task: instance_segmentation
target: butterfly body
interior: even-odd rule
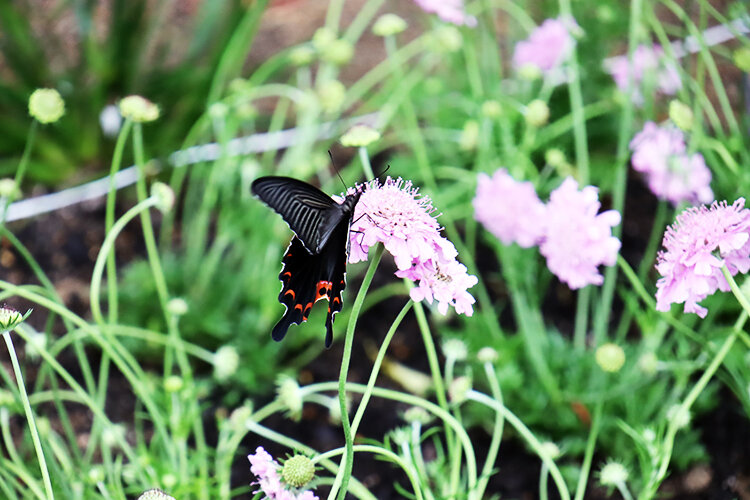
[[[282,285],[279,300],[287,309],[273,329],[272,338],[278,341],[284,337],[291,324],[299,324],[306,321],[314,303],[323,299],[329,300],[325,344],[328,348],[332,341],[332,328],[335,314],[342,309],[342,293],[346,285],[345,275],[349,244],[349,229],[355,207],[361,195],[360,191],[347,195],[341,204],[311,185],[293,178],[270,176],[256,179],[251,186],[252,192],[273,209],[284,219],[295,234],[282,259],[282,269],[279,275]]]

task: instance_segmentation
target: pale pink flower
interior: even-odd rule
[[[433,214],[435,210],[429,197],[420,195],[410,182],[388,177],[383,185],[376,179],[364,185],[362,194],[355,208],[350,233],[349,263],[359,262],[367,259],[369,248],[380,242],[393,257],[398,270],[396,274],[418,282],[418,292],[413,292],[412,298],[432,303],[433,299],[438,302],[438,310],[445,315],[448,306],[454,306],[456,312],[471,315],[474,299],[466,290],[477,283],[476,277],[468,275],[465,267],[456,260],[458,253],[454,245],[440,234],[441,228]]]
[[[527,248],[537,245],[543,236],[545,229],[545,206],[539,198],[531,182],[518,182],[506,170],[501,168],[495,172],[491,178],[483,173],[479,173],[476,195],[473,201],[475,212],[475,219],[484,225],[488,231],[494,235],[506,245],[516,243],[522,247]]]
[[[620,223],[620,213],[614,210],[598,213],[600,206],[597,189],[593,186],[587,186],[579,191],[577,181],[568,177],[558,188],[551,193],[546,212],[546,234],[539,251],[546,257],[548,269],[572,289],[577,289],[589,284],[602,285],[603,277],[598,270],[599,265],[614,266],[621,242],[611,234],[612,227]]]
[[[691,207],[681,213],[674,224],[666,230],[662,244],[665,250],[659,253],[656,268],[662,277],[657,281],[656,310],[668,312],[672,303],[684,303],[684,311],[694,313],[702,318],[706,316],[708,310],[697,303],[718,290],[727,291],[731,288],[720,270],[723,263],[732,275],[749,272],[750,266],[750,210],[744,207],[745,198],[740,198],[729,207],[725,201],[715,202],[710,206]]]
[[[610,59],[608,69],[620,90],[627,93],[630,82],[631,74],[633,89],[631,97],[637,105],[643,105],[643,97],[640,88],[646,74],[652,72],[655,76],[655,84],[658,91],[666,95],[673,95],[682,88],[682,85],[678,70],[674,63],[665,58],[662,48],[658,46],[649,47],[645,45],[640,45],[634,50],[631,64],[627,54]]]
[[[257,493],[262,491],[264,495],[263,500],[320,500],[310,490],[298,491],[288,488],[283,484],[279,475],[279,471],[281,467],[260,445],[256,450],[256,454],[247,455],[251,465],[251,472],[256,476],[257,480],[254,484],[256,484],[261,488],[253,493]]]
[[[517,69],[527,66],[533,66],[545,74],[557,67],[567,59],[574,47],[574,40],[570,33],[569,26],[575,24],[575,20],[568,23],[560,19],[547,19],[531,33],[527,39],[517,43],[514,50],[513,59],[513,66]]]
[[[444,21],[457,25],[464,25],[472,27],[477,26],[477,19],[473,16],[469,15],[465,13],[463,0],[414,0],[416,4],[426,12],[436,14]]]
[[[682,202],[694,203],[710,203],[713,199],[713,193],[710,187],[712,177],[702,155],[698,153],[687,155],[683,132],[672,126],[659,126],[652,122],[647,122],[642,131],[635,135],[629,146],[633,152],[631,162],[634,169],[642,173],[649,187],[657,197],[677,205]]]

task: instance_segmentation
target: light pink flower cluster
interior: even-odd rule
[[[369,248],[379,242],[383,243],[387,251],[392,254],[398,270],[396,275],[419,283],[411,290],[411,298],[416,301],[426,300],[429,304],[437,300],[439,311],[444,315],[450,305],[460,314],[472,315],[475,300],[467,290],[477,283],[477,278],[467,273],[467,268],[457,261],[457,251],[452,243],[440,235],[440,226],[433,215],[434,209],[429,198],[420,195],[410,182],[388,177],[383,185],[376,179],[364,185],[363,192],[355,209],[350,235],[351,239],[349,261],[353,263],[366,260]]]
[[[261,447],[257,447],[255,454],[247,455],[251,465],[251,472],[256,476],[257,480],[256,484],[261,488],[254,493],[262,492],[266,495],[262,499],[279,500],[320,500],[311,491],[307,490],[296,493],[284,486],[279,475],[280,465]]]
[[[666,95],[674,95],[682,86],[678,70],[674,63],[666,60],[661,47],[657,46],[649,47],[645,45],[640,45],[633,51],[632,64],[627,54],[610,59],[607,70],[611,73],[618,88],[622,91],[627,93],[630,84],[629,80],[632,76],[632,90],[631,99],[638,105],[643,105],[643,95],[640,88],[646,74],[652,72],[655,76],[655,85],[660,92]]]
[[[697,303],[718,290],[727,291],[731,288],[720,270],[723,263],[733,276],[738,272],[745,273],[750,269],[750,210],[744,207],[744,199],[740,198],[729,207],[725,201],[715,202],[710,206],[691,207],[681,213],[665,233],[662,244],[665,250],[659,253],[656,268],[662,277],[657,281],[656,310],[668,312],[672,303],[684,303],[684,311],[694,313],[702,318],[706,316],[708,310]]]
[[[486,229],[507,245],[516,242],[520,247],[528,248],[538,244],[545,231],[545,205],[539,198],[531,182],[518,182],[502,167],[490,177],[482,172],[478,176],[477,194],[473,201],[476,220],[483,224]],[[498,209],[500,205],[503,209]]]
[[[577,182],[569,177],[555,190],[550,194],[550,200],[546,208],[546,231],[540,246],[540,253],[546,257],[548,267],[561,281],[566,282],[573,290],[589,284],[601,285],[604,277],[597,271],[600,265],[611,266],[615,264],[617,255],[621,245],[619,240],[611,234],[612,228],[620,223],[620,213],[612,209],[598,214],[600,207],[597,187],[587,186],[579,191]]]
[[[650,189],[658,198],[670,201],[674,206],[682,202],[695,203],[710,203],[714,198],[710,185],[712,177],[701,153],[688,154],[683,132],[672,126],[659,126],[652,122],[647,122],[642,131],[635,135],[630,144],[630,148],[633,152],[631,162],[635,170],[642,173]]]
[[[436,14],[444,21],[457,25],[464,25],[472,27],[477,26],[477,19],[473,16],[469,15],[465,13],[463,0],[414,0],[416,4],[426,12]]]
[[[503,168],[490,177],[480,174],[477,195],[474,200],[475,218],[486,226],[488,230],[506,244],[515,243],[525,247],[539,245],[541,254],[546,257],[548,269],[574,290],[590,284],[601,285],[604,277],[597,271],[600,265],[614,265],[621,241],[611,235],[611,228],[620,223],[620,214],[612,209],[598,214],[600,207],[597,189],[591,185],[579,190],[576,181],[568,177],[550,196],[550,201],[545,205],[539,200],[530,183],[515,181]]]
[[[574,20],[567,22],[561,19],[547,19],[531,33],[527,39],[516,44],[513,56],[513,66],[518,70],[525,66],[533,66],[545,74],[562,64],[572,51],[575,43],[568,26],[576,25]]]

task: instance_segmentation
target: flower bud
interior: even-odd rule
[[[652,352],[646,352],[640,356],[637,362],[637,366],[644,374],[651,375],[655,374],[658,368],[659,361],[656,355]]]
[[[470,151],[475,149],[478,145],[480,129],[479,128],[479,123],[475,120],[467,120],[465,123],[459,139],[459,148],[464,151]]]
[[[373,25],[372,31],[375,35],[383,37],[392,36],[402,32],[408,27],[406,21],[397,15],[390,13],[386,13],[378,18]]]
[[[15,404],[15,399],[13,393],[5,389],[0,389],[0,408],[7,407],[11,406]]]
[[[325,50],[326,47],[336,39],[336,34],[330,29],[326,27],[320,27],[314,34],[312,38],[312,42],[313,46],[319,53]]]
[[[337,39],[332,41],[320,52],[320,56],[323,61],[328,62],[337,66],[342,66],[349,62],[352,58],[354,53],[354,48],[350,41],[342,39]]]
[[[175,197],[174,192],[171,187],[164,183],[160,182],[153,182],[151,189],[151,195],[157,200],[156,208],[163,213],[166,213],[170,211],[174,205],[175,201]]]
[[[482,115],[488,118],[494,119],[499,118],[502,114],[502,107],[500,103],[496,100],[488,100],[483,103],[481,107],[481,111]]]
[[[4,178],[0,180],[0,198],[13,199],[20,193],[17,184],[14,179],[10,178]]]
[[[548,122],[550,112],[547,103],[539,99],[531,101],[527,106],[524,117],[527,124],[533,127],[541,127]]]
[[[524,64],[518,69],[518,73],[520,77],[524,80],[529,81],[534,81],[538,79],[542,76],[542,72],[540,68],[535,65],[531,64]]]
[[[111,104],[104,107],[100,113],[99,118],[99,123],[103,134],[108,137],[115,137],[119,132],[122,122],[122,117],[117,106]]]
[[[303,400],[300,388],[297,382],[294,378],[287,376],[282,376],[277,382],[277,398],[282,405],[287,409],[293,419],[298,420],[301,416],[303,405]]]
[[[438,51],[450,53],[458,51],[462,45],[462,36],[459,30],[454,25],[442,25],[437,27],[432,34],[434,44],[428,42],[428,46],[434,45]]]
[[[220,347],[213,356],[214,371],[213,373],[215,378],[220,381],[226,380],[236,372],[239,366],[240,357],[235,347],[228,345]]]
[[[30,314],[32,310],[28,310],[24,315],[9,306],[2,306],[0,309],[0,334],[11,331],[20,325]]]
[[[599,480],[602,485],[607,486],[616,486],[623,485],[628,479],[629,473],[625,466],[620,463],[613,461],[608,461],[601,469],[599,473]]]
[[[746,47],[742,46],[744,47],[739,48],[733,52],[732,56],[734,64],[742,71],[746,73],[750,73],[750,47]]]
[[[28,104],[29,114],[39,122],[45,124],[56,122],[65,114],[65,103],[58,91],[54,89],[42,88],[34,91],[29,98]]]
[[[690,131],[693,126],[693,113],[690,107],[676,99],[670,102],[669,107],[669,117],[682,131]]]
[[[482,363],[494,363],[499,359],[499,355],[497,351],[493,348],[487,346],[480,349],[477,355],[477,359]]]
[[[356,125],[351,128],[341,137],[340,141],[343,146],[350,147],[364,147],[380,139],[381,135],[377,130],[365,125]]]
[[[315,465],[308,457],[301,455],[295,455],[284,462],[281,472],[281,476],[285,483],[295,488],[302,488],[313,480],[315,475]]]
[[[171,393],[175,393],[181,390],[184,384],[183,379],[179,376],[175,375],[171,375],[164,380],[164,388],[167,392]]]
[[[126,433],[126,429],[124,425],[120,424],[111,424],[106,427],[102,432],[102,443],[108,447],[112,447],[117,446],[120,442],[124,441]]]
[[[177,483],[177,478],[175,474],[171,473],[165,473],[160,480],[162,485],[167,489],[172,489]]]
[[[690,412],[678,404],[673,404],[667,411],[666,417],[669,421],[674,423],[677,428],[680,429],[687,427],[689,424],[691,419]]]
[[[612,343],[606,343],[597,348],[595,355],[596,362],[603,371],[608,372],[616,372],[621,369],[625,362],[625,353],[621,347]]]
[[[48,341],[46,334],[43,332],[33,331],[29,333],[29,338],[26,347],[26,354],[32,361],[36,361],[41,355],[42,351],[46,350]]]
[[[159,489],[155,488],[154,489],[150,489],[141,494],[138,498],[138,500],[175,500],[174,498],[163,491]]]
[[[346,96],[346,87],[339,80],[330,80],[317,87],[317,92],[321,108],[328,113],[334,113],[339,112]]]
[[[102,467],[97,465],[94,465],[89,469],[87,474],[87,478],[90,482],[95,484],[103,481],[105,477],[104,471]]]
[[[468,355],[468,349],[465,343],[461,340],[457,338],[448,339],[443,343],[442,348],[443,353],[447,359],[448,358],[458,361],[463,361],[467,359]]]
[[[449,386],[449,395],[451,402],[459,404],[465,401],[468,393],[472,388],[472,379],[466,376],[461,376],[454,379]]]
[[[561,451],[559,447],[553,442],[549,441],[544,441],[546,442],[541,443],[541,448],[544,454],[549,458],[553,460],[557,458],[561,455]]]
[[[292,64],[296,66],[304,66],[308,65],[312,63],[315,57],[315,51],[310,46],[306,45],[300,45],[290,50],[289,55],[289,59]]]
[[[169,313],[174,316],[182,316],[188,312],[189,307],[185,299],[180,297],[176,297],[169,300],[166,307]]]
[[[565,154],[562,150],[555,148],[551,148],[545,152],[545,160],[547,164],[555,168],[561,167],[565,165],[567,161]]]
[[[150,101],[138,95],[133,95],[123,98],[119,103],[119,109],[122,116],[127,119],[131,119],[133,122],[142,123],[150,122],[158,119],[160,112],[159,107]]]

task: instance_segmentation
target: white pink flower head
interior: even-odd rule
[[[532,31],[528,38],[516,44],[513,56],[513,66],[517,71],[526,66],[531,66],[546,74],[560,66],[570,55],[576,43],[571,34],[571,30],[579,28],[574,20],[554,19],[547,19],[542,24]]]
[[[708,310],[697,303],[718,290],[727,291],[731,288],[721,271],[722,264],[726,266],[731,275],[748,272],[750,268],[750,210],[744,207],[744,197],[729,205],[725,201],[715,202],[710,206],[690,207],[678,215],[675,223],[666,230],[662,244],[665,249],[658,254],[656,269],[662,277],[657,281],[656,310],[668,311],[672,303],[684,303],[684,311],[696,314],[702,318],[706,316]]]
[[[675,205],[685,202],[693,204],[700,203],[710,203],[714,198],[710,185],[712,177],[702,155],[698,153],[688,154],[683,132],[674,126],[660,126],[652,122],[647,122],[642,131],[636,134],[629,145],[633,153],[631,162],[635,170],[642,173],[650,189],[659,199],[666,200]]]
[[[646,74],[654,74],[656,89],[664,95],[674,95],[681,89],[682,85],[678,70],[675,64],[665,58],[662,48],[657,45],[652,46],[640,45],[634,50],[631,63],[627,54],[610,59],[606,69],[610,72],[618,88],[627,94],[632,77],[632,91],[629,96],[636,105],[643,105],[643,95],[640,89]]]
[[[538,198],[531,183],[515,181],[504,169],[500,169],[491,178],[480,173],[476,199],[474,199],[475,218],[505,244],[516,243],[524,247],[539,245],[540,251],[546,258],[548,269],[574,290],[590,284],[601,285],[604,277],[597,271],[600,265],[610,266],[614,264],[621,242],[611,234],[612,227],[620,223],[620,213],[613,210],[598,213],[600,208],[597,189],[589,185],[580,190],[576,181],[569,177],[551,193],[549,202],[545,205]]]
[[[247,455],[251,465],[251,471],[257,478],[256,484],[261,488],[253,493],[261,492],[265,495],[262,499],[275,500],[319,500],[317,496],[308,490],[298,491],[293,488],[289,488],[282,481],[280,475],[281,466],[274,460],[272,456],[259,446],[254,454]]]
[[[463,0],[414,0],[416,4],[426,12],[437,14],[441,20],[457,25],[465,25],[471,27],[477,26],[477,19],[473,16],[469,15],[465,13],[464,4]]]
[[[396,275],[419,283],[412,291],[410,296],[416,301],[425,300],[429,303],[438,301],[438,310],[444,315],[449,306],[453,306],[457,312],[471,316],[473,310],[472,305],[476,300],[466,291],[477,283],[477,277],[467,274],[467,269],[456,260],[458,253],[454,245],[440,234],[441,228],[434,215],[435,210],[429,197],[420,195],[417,188],[413,187],[411,182],[388,177],[382,185],[377,179],[364,184],[362,194],[356,206],[350,231],[350,243],[349,262],[353,263],[366,260],[369,248],[380,242],[393,257],[397,267]]]

